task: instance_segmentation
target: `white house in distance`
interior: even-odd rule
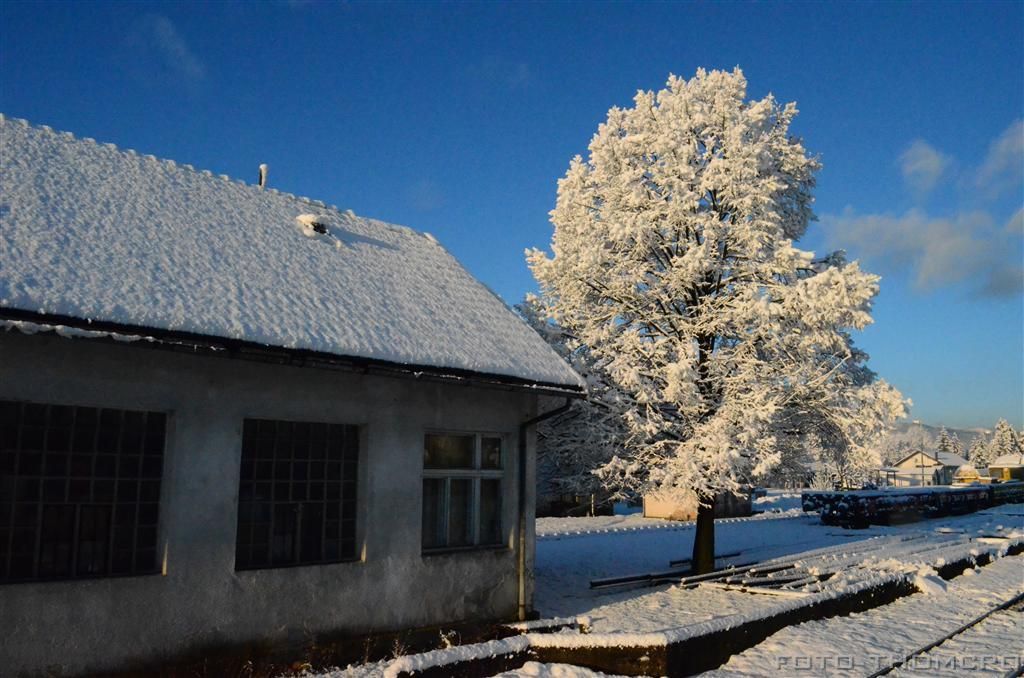
[[[957,454],[935,451],[916,450],[897,462],[892,467],[881,469],[891,485],[901,487],[931,485],[949,485],[953,483],[955,473],[960,467],[969,464],[967,460]]]
[[[529,613],[532,597],[534,456],[532,435],[539,395],[580,396],[584,383],[546,344],[430,236],[340,211],[334,207],[11,119],[0,119],[0,536],[0,621],[4,673],[124,671],[209,648],[322,634],[363,634],[471,620],[515,619]]]

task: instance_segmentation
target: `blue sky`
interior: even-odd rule
[[[46,3],[0,2],[0,109],[6,114],[253,181],[261,161],[270,164],[269,185],[435,234],[472,272],[512,304],[536,287],[522,257],[524,248],[549,243],[556,182],[613,105],[628,105],[636,89],[660,89],[670,72],[690,77],[697,68],[744,68],[753,98],[771,92],[801,109],[794,130],[824,163],[816,193],[819,219],[802,244],[817,251],[841,247],[883,278],[873,326],[858,338],[876,370],[915,401],[912,417],[929,423],[991,427],[998,416],[1024,427],[1024,298],[1019,275],[1024,259],[1024,154],[1024,3],[429,3],[225,2],[213,3]]]

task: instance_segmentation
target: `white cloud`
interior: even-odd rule
[[[206,79],[206,66],[190,47],[171,20],[164,16],[156,14],[147,14],[136,23],[128,42],[153,66],[188,83],[196,83]]]
[[[913,188],[921,194],[931,191],[942,178],[951,164],[951,158],[936,149],[923,140],[917,139],[901,155],[899,161],[904,180]]]
[[[931,217],[916,208],[898,216],[879,214],[858,215],[849,210],[841,216],[824,216],[822,221],[830,247],[848,249],[853,256],[866,258],[889,270],[912,269],[915,288],[925,291],[948,285],[963,284],[986,296],[1014,296],[1024,291],[1024,272],[1020,237],[1001,226],[986,212],[963,212],[950,217]]]
[[[902,214],[859,214],[849,207],[842,215],[826,215],[821,218],[828,248],[849,250],[852,256],[865,258],[882,273],[909,272],[914,288],[923,291],[954,285],[983,296],[1007,297],[1024,294],[1024,209],[1019,198],[1024,196],[1024,120],[1016,120],[991,143],[984,161],[978,167],[956,172],[954,160],[920,139],[913,141],[899,157],[898,163],[906,182],[923,197],[943,180],[955,177],[957,185],[964,190],[957,195],[962,205],[944,216],[933,216],[920,209],[912,209]],[[1009,188],[1017,192],[1009,203],[998,198]],[[1012,211],[1012,215],[1004,221],[1004,215]]]
[[[1009,235],[1024,236],[1024,206],[1015,212],[1008,220],[1003,230]]]
[[[1009,189],[1015,189],[1019,197],[1024,185],[1024,120],[1015,120],[990,146],[986,158],[975,174],[974,181],[977,186],[991,195],[998,195]]]

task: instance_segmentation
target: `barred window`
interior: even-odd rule
[[[41,404],[0,400],[0,583],[157,573],[157,535],[166,420],[164,413]]]
[[[349,425],[245,419],[243,433],[236,549],[236,570],[341,562],[356,559],[356,500],[358,452],[358,427]]]
[[[502,441],[501,437],[476,434],[426,434],[424,445],[423,499],[422,510],[422,549],[428,551],[501,545],[503,539],[501,515],[503,462]]]

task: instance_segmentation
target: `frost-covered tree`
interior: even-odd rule
[[[584,400],[574,400],[567,412],[539,423],[537,429],[538,478],[542,491],[551,494],[592,494],[604,488],[595,471],[607,464],[623,448],[628,432],[623,419],[625,399],[608,377],[602,366],[571,332],[554,322],[541,300],[533,295],[528,295],[516,308],[521,316],[582,376],[587,385],[588,397]]]
[[[989,444],[984,435],[980,434],[974,439],[969,450],[967,457],[971,464],[983,474],[987,474],[988,463],[991,459],[989,449]]]
[[[781,460],[777,433],[786,418],[815,428],[866,454],[885,425],[904,410],[899,392],[879,380],[860,384],[849,364],[853,359],[847,331],[866,327],[879,279],[837,256],[816,262],[812,254],[793,246],[813,217],[811,191],[819,164],[788,131],[797,110],[793,104],[781,105],[772,96],[747,102],[745,76],[739,71],[699,71],[691,81],[672,76],[663,91],[637,93],[632,108],[613,108],[591,141],[587,160],[577,156],[558,185],[551,256],[534,249],[527,256],[551,314],[587,347],[627,399],[625,417],[630,433],[626,448],[599,471],[607,483],[699,503],[693,563],[698,572],[713,567],[713,504],[720,493],[740,490],[752,477],[764,475]]]
[[[880,455],[884,466],[891,466],[915,451],[933,449],[936,445],[936,439],[921,423],[913,422],[902,431],[894,428],[885,434],[880,444]]]
[[[953,454],[960,455],[963,450],[962,445],[956,432],[950,434],[944,426],[941,427],[936,447],[937,451]]]
[[[1001,456],[1011,454],[1020,454],[1024,453],[1024,449],[1014,430],[1005,419],[999,419],[995,427],[989,447],[987,461],[990,463]]]
[[[890,422],[903,408],[897,392],[890,390],[881,394],[896,398],[876,397],[878,392],[863,400],[843,402],[837,411],[851,413],[864,422],[869,422],[872,428],[863,430],[856,421],[840,422],[827,411],[803,402],[798,398],[791,399],[774,418],[773,434],[780,454],[779,469],[794,465],[791,457],[802,458],[806,470],[813,468],[812,485],[819,488],[857,488],[873,479],[881,461],[878,451],[888,429],[878,427],[879,422]],[[866,366],[868,355],[856,347],[846,333],[848,358],[831,377],[831,383],[841,391],[837,398],[850,398],[876,382],[878,376]],[[834,255],[827,265],[845,264],[845,259]]]
[[[958,435],[955,431],[950,434],[950,449],[951,453],[962,456],[964,452],[963,444]]]
[[[891,438],[886,440],[881,447],[880,455],[880,459],[882,466],[891,467],[909,455],[914,449],[907,440]]]

